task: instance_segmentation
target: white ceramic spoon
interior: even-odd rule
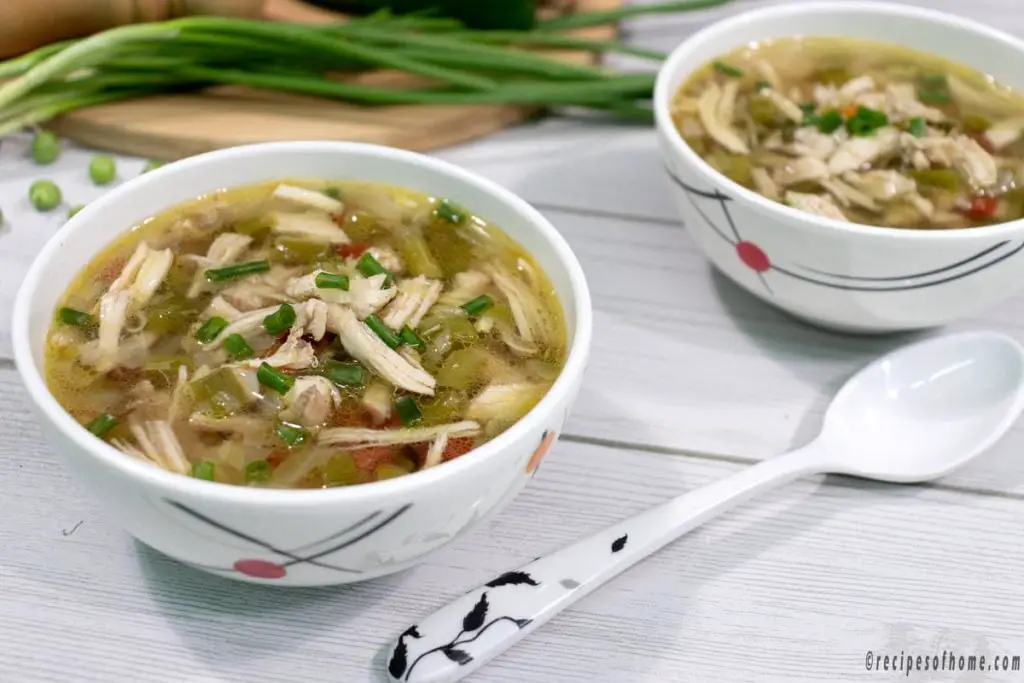
[[[820,435],[812,443],[693,491],[499,577],[453,601],[403,633],[392,650],[388,670],[392,680],[413,683],[452,683],[471,673],[592,590],[714,516],[765,491],[804,476],[829,472],[897,483],[921,482],[941,477],[987,450],[1013,425],[1024,407],[1024,348],[1006,335],[978,332],[939,337],[905,347],[868,365],[843,386],[827,411]]]

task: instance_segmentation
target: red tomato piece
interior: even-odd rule
[[[994,197],[983,196],[979,196],[972,199],[971,205],[968,214],[972,219],[981,220],[991,217],[996,211],[998,207],[998,199]]]
[[[368,249],[368,245],[359,243],[351,243],[336,247],[336,251],[342,258],[356,258],[361,256]]]

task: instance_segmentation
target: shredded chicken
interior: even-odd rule
[[[810,213],[836,220],[844,221],[848,220],[830,196],[824,195],[818,195],[788,191],[785,195],[785,202],[794,208]]]
[[[431,443],[427,451],[422,468],[425,469],[435,466],[441,463],[443,455],[448,443],[448,432],[440,432]]]
[[[854,206],[874,212],[877,212],[881,210],[878,204],[869,196],[841,180],[836,178],[821,181],[820,183],[835,199],[840,205],[845,207]]]
[[[777,201],[781,198],[779,187],[774,181],[768,171],[761,167],[754,167],[751,171],[751,177],[755,187],[758,192],[768,198]],[[482,322],[486,320],[493,322],[491,318],[481,318],[478,323]]]
[[[141,457],[170,471],[186,475],[192,468],[169,422],[160,420],[141,421],[130,418],[129,429],[136,442],[137,448],[121,440],[112,440],[118,448],[136,457]]]
[[[290,213],[276,212],[271,214],[271,227],[274,234],[310,242],[337,245],[342,245],[350,243],[350,239],[344,231],[334,223],[328,215],[320,212],[311,211],[304,213]]]
[[[996,150],[1001,150],[1018,141],[1024,133],[1024,117],[1014,117],[1016,118],[1005,119],[996,123],[986,130],[984,134],[987,141],[992,148]]]
[[[838,148],[828,160],[828,169],[832,175],[838,175],[851,171],[861,170],[865,166],[897,152],[899,148],[900,134],[897,129],[890,127],[884,127],[877,130],[873,135],[866,137],[853,137],[841,143]]]
[[[401,330],[406,324],[414,330],[418,326],[423,317],[438,300],[443,286],[441,282],[429,279],[423,276],[402,281],[397,288],[397,295],[384,310],[382,316],[383,322],[394,330]]]
[[[404,272],[405,266],[403,261],[398,253],[392,248],[385,246],[372,246],[365,251],[372,256],[388,271],[394,274],[400,274]]]
[[[393,385],[414,393],[433,396],[437,381],[427,372],[414,366],[388,346],[371,330],[359,320],[353,311],[343,306],[331,305],[328,310],[327,326],[330,331],[336,334],[347,352]]]
[[[318,191],[286,184],[281,184],[273,191],[273,196],[299,205],[329,213],[339,212],[344,209],[343,203]]]
[[[774,89],[770,88],[765,91],[765,95],[769,98],[778,111],[782,113],[785,117],[798,124],[802,123],[804,117],[804,113],[797,104],[781,93]]]
[[[785,165],[775,169],[772,179],[776,185],[784,187],[808,181],[820,181],[826,179],[830,176],[829,166],[822,160],[809,156],[796,159]]]
[[[379,426],[384,423],[391,417],[392,409],[393,390],[387,385],[377,380],[369,384],[360,400],[361,405],[367,410],[374,424]]]
[[[187,293],[187,298],[196,298],[204,291],[208,283],[205,277],[205,270],[224,267],[232,263],[242,255],[252,242],[252,237],[232,232],[225,232],[216,237],[208,249],[205,257],[197,256],[184,256],[183,259],[195,263],[197,269],[190,287]]]
[[[233,322],[243,315],[242,311],[233,306],[222,297],[218,295],[213,298],[208,306],[202,314],[202,318],[207,319],[217,316],[223,318],[229,322]]]
[[[507,301],[520,338],[527,343],[546,343],[551,337],[552,331],[549,317],[544,306],[537,293],[516,276],[493,264],[488,270],[490,276]]]
[[[749,147],[732,124],[735,108],[735,103],[739,85],[738,81],[731,81],[723,87],[713,84],[709,85],[701,95],[698,101],[698,111],[701,122],[707,132],[714,140],[733,153],[746,155],[750,153]]]
[[[450,438],[455,437],[475,436],[480,433],[481,426],[477,421],[467,420],[454,423],[425,427],[398,429],[334,428],[322,430],[316,439],[320,445],[345,446],[393,445],[422,443],[430,440],[443,433]]]
[[[342,397],[336,386],[328,378],[317,376],[298,377],[291,389],[283,396],[282,403],[285,409],[279,414],[283,420],[308,427],[317,427],[324,424],[332,414],[335,409],[341,405]]]
[[[437,304],[441,306],[459,306],[485,293],[491,281],[490,277],[484,273],[474,270],[459,272],[454,276],[451,287],[438,298]]]
[[[218,418],[202,412],[196,412],[189,416],[188,423],[191,427],[204,431],[227,434],[259,434],[267,431],[269,426],[266,420],[254,415],[234,415]]]
[[[516,419],[527,412],[543,395],[545,390],[545,386],[524,382],[503,384],[493,383],[483,389],[470,403],[465,413],[467,418],[481,422],[487,422],[498,419]]]
[[[293,298],[300,299],[311,297],[317,297],[330,304],[346,305],[350,307],[361,320],[378,311],[391,301],[399,291],[395,285],[385,287],[388,275],[381,273],[367,278],[360,275],[352,275],[349,279],[349,287],[347,291],[339,289],[321,289],[316,286],[316,277],[322,271],[318,271],[293,279],[286,285],[286,293]]]
[[[894,170],[873,170],[859,173],[848,173],[843,176],[844,181],[874,199],[882,201],[887,201],[897,197],[916,192],[916,185],[915,181]]]

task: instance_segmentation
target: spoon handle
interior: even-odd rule
[[[766,490],[820,470],[820,451],[812,445],[752,466],[702,488],[687,493],[508,573],[498,576],[481,587],[466,593],[406,630],[395,643],[387,669],[392,680],[408,683],[453,683],[477,669],[586,594],[715,515]]]

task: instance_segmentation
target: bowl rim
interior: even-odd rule
[[[264,505],[304,509],[327,505],[359,504],[368,500],[412,495],[491,460],[499,453],[538,427],[578,386],[588,360],[592,335],[592,303],[583,268],[563,236],[541,213],[522,198],[497,183],[447,161],[406,150],[368,143],[308,140],[248,144],[200,154],[161,167],[133,179],[97,199],[65,223],[45,244],[33,261],[17,293],[13,310],[11,335],[15,365],[33,403],[41,413],[83,453],[65,456],[90,458],[99,467],[111,468],[139,484],[223,504]],[[447,176],[495,198],[534,226],[569,279],[571,301],[576,307],[576,320],[566,361],[557,379],[538,404],[506,431],[460,458],[401,477],[354,486],[323,489],[284,489],[254,488],[209,482],[174,473],[129,457],[106,442],[95,438],[59,404],[47,387],[40,368],[35,362],[29,335],[29,320],[43,276],[66,237],[87,225],[111,203],[169,179],[187,176],[193,169],[214,161],[263,159],[297,153],[374,156],[419,167],[431,173]],[[111,231],[110,241],[128,229],[127,225]]]
[[[670,105],[676,91],[673,81],[682,73],[688,75],[705,62],[690,64],[692,51],[701,44],[715,38],[726,36],[734,30],[767,20],[790,17],[797,19],[803,14],[816,13],[894,16],[945,26],[951,29],[975,34],[989,41],[1000,43],[1024,56],[1024,40],[980,22],[948,12],[892,2],[845,0],[816,0],[809,2],[789,3],[743,11],[713,23],[692,34],[673,49],[658,71],[654,94],[654,109],[656,128],[675,155],[679,156],[713,183],[723,185],[738,198],[784,222],[796,222],[807,228],[824,234],[837,233],[856,238],[895,238],[918,241],[951,242],[981,238],[1007,237],[1019,231],[1024,224],[1024,218],[986,226],[940,230],[917,230],[877,226],[843,221],[807,213],[768,199],[756,192],[736,183],[712,167],[686,144],[672,121]]]

